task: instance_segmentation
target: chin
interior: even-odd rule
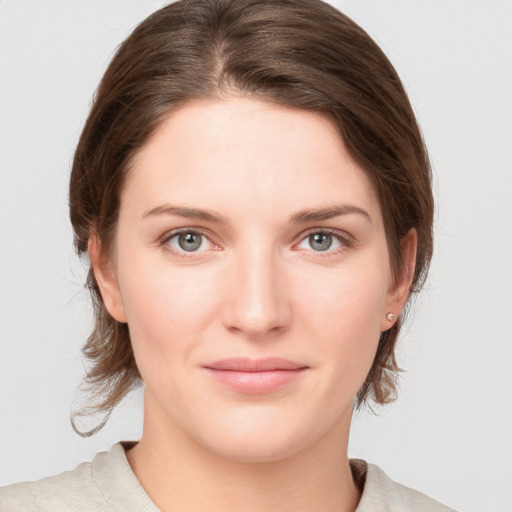
[[[259,463],[272,462],[283,460],[301,452],[323,435],[315,425],[306,425],[304,421],[280,418],[270,415],[246,414],[245,417],[233,418],[228,422],[220,422],[214,425],[207,438],[203,438],[200,442],[210,451],[226,459],[239,462]]]

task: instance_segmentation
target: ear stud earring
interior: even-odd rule
[[[392,313],[387,313],[386,316],[387,320],[391,322],[396,318],[396,315]]]

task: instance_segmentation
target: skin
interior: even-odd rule
[[[407,298],[415,259],[416,235],[412,230],[402,243],[406,264],[397,282],[392,277],[380,205],[368,177],[349,155],[333,124],[318,114],[239,97],[190,103],[171,114],[136,157],[122,193],[114,259],[103,256],[100,240],[91,237],[89,253],[105,304],[112,317],[129,325],[135,357],[145,384],[144,429],[140,443],[126,454],[133,470],[152,499],[161,510],[330,511],[354,511],[361,496],[348,467],[347,448],[353,401],[372,364],[381,332],[392,327],[386,313],[399,314]],[[290,359],[306,367],[295,380],[270,392],[250,394],[233,390],[214,379],[204,365],[229,357],[261,358],[270,356]],[[299,211],[328,209],[342,205],[344,213],[326,219],[289,221]],[[174,232],[179,229],[205,234],[199,250],[185,252]],[[223,220],[185,217],[168,206],[212,211]],[[311,234],[332,233],[332,246],[322,251],[312,243]]]

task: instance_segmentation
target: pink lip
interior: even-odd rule
[[[298,378],[308,367],[302,364],[289,360],[278,358],[251,359],[247,358],[231,358],[217,361],[204,366],[216,381],[235,391],[244,393],[255,394],[267,393],[275,390],[292,382]]]

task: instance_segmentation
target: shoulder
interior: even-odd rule
[[[363,489],[362,497],[356,512],[455,512],[454,510],[443,505],[422,493],[418,491],[395,482],[387,476],[385,472],[377,466],[358,459],[353,459],[350,461],[355,480],[360,482]]]
[[[97,454],[92,462],[80,464],[76,469],[37,481],[20,483],[0,488],[0,512],[112,512],[121,510],[125,512],[158,512],[157,508],[143,489],[132,470],[124,452],[135,443],[117,443],[109,451]]]
[[[4,512],[30,512],[81,510],[90,510],[94,506],[94,510],[103,511],[105,503],[92,477],[91,463],[83,463],[73,470],[32,482],[24,482],[7,486],[0,489],[0,509]]]
[[[32,482],[24,482],[0,488],[0,511],[5,512],[44,512],[48,511],[69,512],[93,511],[102,512],[113,510],[105,497],[104,486],[108,484],[108,474],[112,472],[122,473],[123,451],[121,444],[117,444],[108,452],[99,453],[91,462],[84,462],[73,470]]]

